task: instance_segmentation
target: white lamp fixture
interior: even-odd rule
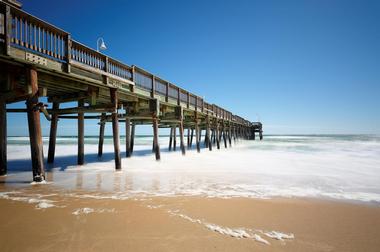
[[[107,49],[106,45],[105,44],[104,39],[101,37],[100,36],[97,40],[97,51],[98,53],[100,49],[101,50],[103,51]],[[100,47],[99,45],[100,42]]]

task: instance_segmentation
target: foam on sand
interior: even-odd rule
[[[115,209],[114,208],[110,209],[97,209],[86,207],[82,208],[79,208],[72,212],[73,215],[85,215],[93,213],[114,213],[115,211]]]
[[[14,192],[1,192],[0,195],[0,199],[4,199],[16,201],[23,202],[30,204],[36,204],[35,207],[37,209],[44,209],[54,207],[59,207],[56,205],[52,203],[56,201],[54,201],[46,199],[42,199],[45,197],[50,196],[52,195],[45,195],[37,194],[26,196],[27,195],[17,196],[14,195],[20,195],[20,192],[16,192],[12,191]]]
[[[272,231],[270,232],[265,232],[264,234],[269,237],[275,239],[283,241],[285,239],[294,239],[294,234],[287,234],[276,231]]]
[[[265,235],[270,238],[277,240],[284,241],[284,239],[295,239],[294,234],[287,234],[276,231],[271,231],[265,232],[261,230],[256,230],[245,228],[239,227],[241,228],[233,228],[225,227],[199,219],[193,218],[187,215],[180,213],[178,209],[176,210],[169,210],[167,211],[170,215],[180,217],[188,221],[202,225],[206,228],[214,232],[224,235],[239,239],[252,239],[263,244],[270,245],[270,243],[259,234]]]

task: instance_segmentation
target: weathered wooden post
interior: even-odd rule
[[[223,133],[222,131],[223,137],[223,139],[225,148],[227,148],[227,145],[226,132],[225,124],[223,122],[223,129],[222,127]]]
[[[132,156],[134,148],[134,144],[135,132],[135,126],[136,126],[134,122],[132,122],[131,134],[131,138],[130,151],[131,156]]]
[[[99,121],[100,126],[99,135],[98,152],[98,157],[101,157],[103,153],[104,136],[105,126],[106,121],[105,123],[106,114],[104,113],[102,113],[100,123]]]
[[[180,138],[180,145],[182,153],[182,155],[185,155],[184,137],[183,121],[182,119],[179,126]]]
[[[178,118],[180,122],[179,124],[180,142],[180,146],[182,153],[182,155],[185,155],[184,137],[183,119],[183,110],[181,106],[179,106],[175,108],[176,118]]]
[[[192,147],[194,133],[194,129],[192,127],[191,129],[190,143],[189,149],[190,148]]]
[[[231,129],[231,125],[232,124],[228,123],[227,138],[228,136],[229,147],[232,147],[232,143],[231,134],[232,130]]]
[[[170,152],[172,148],[173,136],[173,132],[174,134],[173,129],[173,128],[171,125],[170,130],[169,145],[169,150]]]
[[[120,171],[121,167],[121,162],[120,145],[119,124],[117,108],[118,110],[118,98],[117,89],[111,88],[110,90],[111,102],[113,106],[112,117],[113,140],[114,145],[115,163],[115,169]]]
[[[187,128],[187,146],[189,149],[190,145],[190,128]]]
[[[53,113],[51,119],[50,131],[49,140],[48,159],[47,163],[52,163],[54,162],[55,154],[56,139],[57,133],[58,115],[57,113]],[[52,105],[53,110],[58,110],[59,108],[59,103],[55,102],[53,102],[53,107]]]
[[[8,174],[7,173],[7,124],[6,105],[6,101],[0,97],[0,176]]]
[[[153,116],[152,118],[153,122],[153,126],[154,140],[155,154],[156,160],[160,160],[160,149],[158,139],[158,120],[157,116]]]
[[[125,140],[126,142],[126,157],[130,157],[131,155],[131,131],[130,118],[127,117],[125,122],[126,132]]]
[[[216,143],[216,129],[215,127],[212,131],[212,144],[215,145]]]
[[[153,143],[155,152],[155,156],[157,161],[160,160],[160,150],[159,141],[158,122],[158,118],[160,111],[160,107],[159,100],[157,99],[151,99],[149,105],[150,110],[152,114],[153,130]]]
[[[236,126],[237,125],[233,124],[233,135],[234,143],[236,143]]]
[[[217,149],[220,149],[220,139],[219,135],[220,135],[219,127],[219,123],[217,121],[216,123],[216,132],[215,137],[216,139]]]
[[[27,84],[30,88],[31,93],[26,102],[27,108],[27,112],[30,142],[32,163],[33,175],[33,181],[40,182],[45,180],[43,149],[42,134],[41,130],[40,117],[39,105],[38,98],[38,78],[36,69],[32,68],[27,68]]]
[[[202,129],[199,125],[198,127],[199,129],[199,141],[198,139],[199,145],[202,141],[201,142],[202,139]]]
[[[205,144],[206,148],[208,147],[210,151],[211,149],[212,151],[212,147],[210,148],[209,146],[212,145],[210,141],[210,128],[209,117],[207,117],[206,120],[206,129]]]
[[[200,135],[199,137],[200,133],[199,131],[198,119],[196,119],[195,129],[196,131],[196,146],[198,154],[200,151],[200,144],[199,139],[200,141]]]
[[[206,131],[207,147],[208,147],[211,152],[212,150],[212,143],[210,137],[211,139],[210,126],[210,122],[208,117],[207,120],[207,127]]]
[[[77,164],[79,165],[83,165],[84,163],[84,115],[83,111],[79,111],[78,114],[78,151]],[[83,108],[84,104],[84,103],[83,99],[82,99],[78,101],[78,108],[81,109]]]
[[[176,151],[176,130],[177,132],[176,127],[178,126],[173,126],[173,150]]]

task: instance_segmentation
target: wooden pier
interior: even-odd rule
[[[99,120],[99,141],[98,156],[103,154],[104,128],[106,123],[111,121],[112,127],[116,169],[121,169],[120,138],[119,123],[125,123],[126,149],[126,157],[132,157],[136,126],[149,124],[153,126],[153,138],[152,149],[156,159],[160,160],[159,128],[170,128],[169,150],[177,150],[177,132],[179,136],[179,145],[182,155],[186,154],[185,133],[187,129],[187,148],[191,148],[194,138],[197,151],[200,152],[203,145],[210,150],[230,147],[236,138],[255,139],[256,132],[262,140],[262,124],[258,122],[251,122],[230,112],[217,105],[208,103],[198,96],[137,66],[129,66],[94,50],[72,39],[70,33],[56,27],[22,10],[20,4],[14,0],[0,0],[0,175],[7,174],[7,113],[27,113],[32,161],[33,181],[41,181],[45,179],[44,162],[40,116],[45,116],[51,123],[47,163],[54,163],[57,129],[60,120],[77,120],[78,128],[78,165],[84,164],[84,146],[85,120]],[[7,104],[13,103],[25,100],[26,108],[6,109]],[[72,103],[76,102],[77,106],[60,108],[62,103]],[[47,97],[49,105],[40,102],[41,97]],[[204,132],[204,144],[200,141]]]

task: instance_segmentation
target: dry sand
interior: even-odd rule
[[[77,196],[87,192],[77,192],[73,195],[71,191],[49,196],[49,186],[45,185],[16,194],[4,194],[0,200],[0,251],[304,251],[380,251],[380,207],[376,205],[369,205],[305,199],[267,199],[231,198],[227,199],[194,197],[168,197],[138,198],[122,200],[83,198]],[[243,229],[251,235],[256,234],[268,241],[270,245],[259,242],[252,238],[238,238],[212,230],[206,226],[207,223],[217,225],[224,230]],[[279,231],[289,234],[294,234],[294,239],[286,239],[282,241],[270,238],[265,235],[265,231]],[[38,206],[43,207],[49,202],[56,207],[38,209]],[[33,197],[45,201],[41,201],[29,200]],[[42,191],[44,196],[38,196]]]

